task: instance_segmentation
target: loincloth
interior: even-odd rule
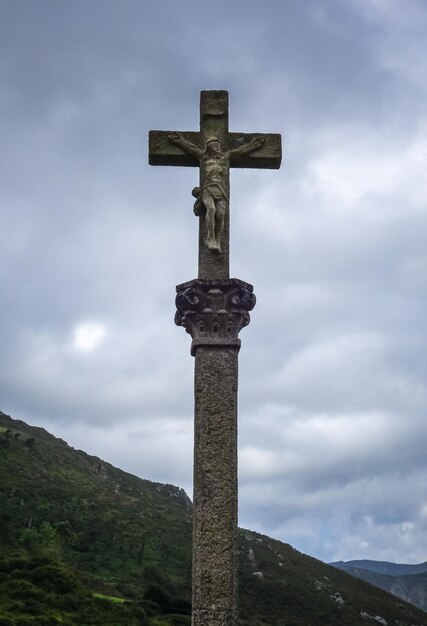
[[[218,200],[223,199],[226,201],[228,201],[227,195],[221,186],[217,183],[212,183],[205,185],[203,191],[206,191],[214,200]]]

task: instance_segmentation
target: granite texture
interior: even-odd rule
[[[236,624],[237,614],[237,405],[238,347],[210,347],[198,346],[195,358],[195,427],[194,450],[194,478],[193,567],[193,626],[222,625]]]

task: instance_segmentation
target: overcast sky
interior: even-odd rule
[[[269,534],[323,560],[366,558],[411,562],[427,561],[427,342],[426,338],[427,212],[427,3],[417,0],[119,0],[0,0],[0,353],[0,410],[46,429],[66,441],[142,477],[192,489],[193,369],[189,335],[173,324],[175,285],[196,277],[198,226],[192,210],[191,190],[198,181],[197,169],[148,166],[147,137],[149,129],[198,130],[199,93],[203,88],[229,90],[231,131],[283,133],[284,157],[281,170],[233,170],[231,177],[231,275],[253,283],[258,300],[250,326],[241,332],[239,403],[240,526]]]

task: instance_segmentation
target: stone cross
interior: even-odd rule
[[[194,453],[192,622],[193,626],[237,626],[237,402],[239,331],[250,322],[249,313],[256,303],[251,284],[229,277],[229,167],[254,168],[279,168],[281,161],[281,137],[277,134],[257,134],[229,133],[228,128],[228,93],[224,91],[202,91],[200,102],[200,132],[149,131],[149,164],[154,165],[195,166],[200,168],[200,184],[193,189],[194,211],[199,218],[199,278],[177,286],[175,323],[185,328],[192,338],[191,354],[195,357],[195,420]]]
[[[199,259],[199,279],[229,278],[229,167],[246,168],[279,168],[281,161],[281,137],[277,134],[258,134],[232,133],[228,131],[228,93],[224,91],[202,91],[200,101],[200,132],[189,131],[180,133],[168,131],[149,131],[149,161],[151,165],[195,166],[200,168],[200,185],[192,191],[196,198],[195,213],[204,218],[200,220]],[[213,224],[213,233],[208,231]]]

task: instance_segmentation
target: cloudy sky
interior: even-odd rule
[[[239,408],[240,525],[271,535],[323,560],[367,558],[412,562],[427,561],[426,277],[427,271],[427,4],[421,0],[156,0],[1,0],[0,5],[0,410],[45,428],[68,442],[139,476],[192,489],[193,367],[189,335],[173,324],[175,285],[197,276],[197,227],[190,193],[198,178],[195,168],[150,168],[147,156],[148,129],[197,130],[200,89],[227,89],[230,94],[230,129],[235,131],[283,133],[284,158],[281,170],[232,171],[231,275],[253,283],[258,300],[250,326],[241,333]]]

